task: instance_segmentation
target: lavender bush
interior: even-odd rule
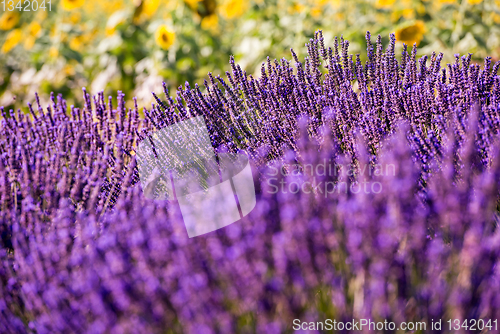
[[[3,117],[0,129],[0,230],[1,234],[0,301],[0,333],[265,333],[292,332],[292,320],[319,321],[328,318],[340,321],[363,318],[378,321],[430,321],[438,319],[500,319],[500,236],[498,226],[500,171],[499,131],[500,85],[498,66],[486,58],[483,67],[471,64],[471,56],[456,56],[456,63],[441,66],[442,53],[416,60],[416,47],[396,58],[394,36],[384,52],[380,36],[373,46],[367,33],[367,63],[348,53],[349,41],[335,39],[334,48],[326,48],[320,31],[308,45],[309,52],[303,63],[292,50],[296,71],[286,59],[263,64],[260,79],[248,76],[233,60],[225,78],[209,76],[204,88],[185,86],[172,98],[164,84],[166,101],[159,100],[140,117],[138,108],[125,110],[124,97],[119,91],[117,107],[101,93],[91,99],[84,89],[85,107],[69,109],[60,95],[45,109],[29,105],[30,115],[1,109]],[[176,203],[145,199],[140,185],[134,150],[138,142],[167,125],[203,114],[215,149],[233,152],[244,150],[251,156],[258,196],[256,209],[245,219],[209,234],[189,239]],[[329,197],[317,192],[272,192],[268,178],[270,169],[292,164],[317,165],[324,161],[355,165],[355,175],[276,174],[280,181],[299,183],[309,181],[353,184],[374,180],[375,176],[363,172],[363,166],[395,165],[395,172],[379,179],[381,192],[337,192]]]

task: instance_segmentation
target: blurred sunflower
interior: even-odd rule
[[[36,39],[40,34],[41,30],[41,25],[37,22],[35,21],[30,24],[27,29],[27,36],[24,43],[24,47],[26,50],[30,50],[34,46]]]
[[[0,51],[3,53],[7,53],[17,45],[20,41],[22,37],[22,34],[21,29],[15,29],[10,32],[9,32],[3,45]]]
[[[421,3],[420,2],[417,6],[416,11],[419,13],[417,14],[424,15],[426,11],[426,10],[425,6]]]
[[[217,30],[218,24],[218,17],[216,14],[212,14],[203,18],[201,21],[201,27],[206,30],[213,30],[211,31]]]
[[[198,3],[202,0],[184,0],[187,5],[193,10],[196,10],[198,6]]]
[[[156,12],[160,4],[160,1],[158,0],[145,0],[144,2],[143,13],[149,18],[153,16]]]
[[[229,19],[235,18],[240,16],[246,11],[248,6],[248,2],[241,0],[226,0],[222,5],[220,9],[223,16]]]
[[[415,16],[415,10],[412,8],[402,9],[402,16],[406,19],[413,19]]]
[[[302,4],[297,2],[295,3],[294,3],[288,8],[288,12],[291,14],[300,14],[305,8],[306,7]]]
[[[396,22],[400,19],[402,12],[400,10],[396,10],[391,13],[391,20],[392,22]]]
[[[396,0],[377,0],[375,3],[375,7],[380,9],[385,8],[389,8],[394,4]]]
[[[325,5],[330,1],[326,0],[313,0],[312,3],[317,6],[320,7]]]
[[[6,11],[0,18],[0,29],[3,30],[9,30],[13,28],[18,22],[20,16],[18,12],[10,11]]]
[[[59,55],[59,51],[57,47],[53,46],[51,46],[49,50],[49,55],[51,58],[55,58]]]
[[[480,4],[482,1],[483,0],[468,0],[468,3],[472,5]]]
[[[80,7],[84,5],[85,1],[86,0],[63,0],[61,1],[62,7],[63,9],[68,11],[73,10]]]
[[[63,69],[64,73],[68,76],[71,76],[75,74],[74,64],[66,64]]]
[[[83,45],[85,41],[85,39],[83,35],[77,35],[79,36],[74,36],[74,37],[70,39],[69,46],[72,50],[80,52],[83,48]]]
[[[310,12],[312,17],[317,18],[319,18],[323,12],[322,8],[320,6],[316,6],[312,8],[311,8]]]
[[[175,40],[175,34],[176,33],[171,30],[165,25],[161,25],[156,31],[155,36],[155,40],[158,45],[162,48],[166,50],[170,48],[173,44]]]
[[[415,43],[418,45],[423,38],[423,35],[425,31],[425,26],[423,21],[418,20],[413,24],[409,26],[396,30],[395,35],[396,39],[399,41],[409,45],[413,45]]]
[[[491,17],[494,22],[498,24],[500,24],[500,15],[495,13],[491,13]]]
[[[81,18],[81,13],[77,12],[75,12],[70,15],[69,20],[72,24],[78,24],[76,23],[80,22]]]
[[[196,12],[202,19],[208,16],[215,14],[217,7],[217,2],[214,0],[184,0],[184,1],[190,9]]]
[[[37,37],[40,35],[41,29],[41,25],[37,22],[32,22],[28,27],[28,32],[30,36]]]
[[[159,0],[143,0],[139,2],[134,12],[133,17],[133,22],[137,25],[152,17],[156,12],[159,6],[160,2]]]

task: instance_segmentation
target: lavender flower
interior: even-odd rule
[[[84,89],[84,108],[68,107],[62,96],[52,97],[45,110],[36,95],[36,108],[29,104],[30,115],[1,108],[0,135],[0,333],[209,333],[290,332],[294,318],[306,321],[363,319],[430,322],[434,319],[500,319],[500,236],[499,227],[500,145],[499,140],[500,78],[497,74],[499,64],[486,57],[484,66],[470,65],[470,54],[443,68],[440,53],[417,59],[417,50],[404,48],[400,60],[395,54],[395,36],[384,51],[380,36],[373,45],[367,32],[367,62],[348,54],[349,41],[335,39],[334,48],[327,48],[320,30],[308,44],[308,55],[302,63],[292,50],[293,61],[282,59],[263,63],[260,78],[253,78],[231,59],[226,78],[210,76],[204,87],[184,85],[173,98],[164,84],[165,102],[154,94],[156,101],[140,118],[137,104],[127,111],[123,94],[119,92],[117,108],[100,93],[92,99]],[[258,195],[256,208],[245,219],[209,234],[189,239],[177,203],[146,199],[140,186],[135,148],[156,130],[194,116],[204,116],[212,144],[219,152],[249,151]],[[317,166],[324,162],[353,167],[353,174],[290,173],[290,166]],[[303,191],[274,191],[268,175],[282,168],[289,174],[276,173],[276,184],[325,184],[338,191],[325,196],[326,188],[303,187]],[[381,178],[365,171],[389,165],[395,169]],[[378,183],[372,192],[346,190],[371,182]]]

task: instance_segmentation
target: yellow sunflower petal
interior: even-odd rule
[[[11,50],[21,41],[22,35],[21,29],[14,29],[8,34],[4,43],[0,51],[3,53],[7,53]]]
[[[395,36],[397,40],[406,44],[412,45],[415,43],[418,45],[423,38],[423,34],[425,33],[425,24],[421,21],[416,21],[414,24],[397,30]]]
[[[6,11],[0,18],[0,29],[3,30],[9,30],[16,26],[16,25],[19,21],[20,16],[18,12],[10,11]]]
[[[175,32],[171,30],[165,25],[161,25],[156,31],[155,36],[155,40],[158,45],[165,50],[170,48],[173,44],[175,41]]]
[[[85,0],[62,0],[61,3],[63,9],[69,11],[83,6],[85,2]]]

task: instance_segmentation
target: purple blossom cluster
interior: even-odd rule
[[[123,94],[119,91],[116,106],[101,93],[91,98],[84,88],[84,108],[68,107],[61,96],[53,97],[45,110],[36,95],[37,108],[29,104],[30,115],[1,108],[0,143],[0,333],[291,333],[294,319],[309,321],[367,319],[396,322],[423,321],[429,324],[436,319],[500,319],[500,190],[500,76],[496,75],[499,65],[486,58],[483,67],[471,63],[471,56],[457,56],[454,64],[441,65],[442,53],[416,59],[416,47],[396,58],[394,35],[384,52],[380,35],[374,46],[367,32],[367,62],[348,53],[349,41],[335,38],[334,48],[326,48],[320,30],[308,45],[308,55],[302,63],[292,50],[295,68],[289,60],[267,60],[258,79],[246,74],[232,59],[225,78],[210,75],[203,88],[179,87],[176,97],[171,97],[164,83],[165,101],[156,96],[150,109],[126,108]],[[135,153],[138,143],[157,130],[195,116],[204,116],[212,144],[219,151],[248,151],[253,167],[258,205],[247,217],[222,229],[194,238],[188,238],[177,202],[146,199],[141,188]],[[270,168],[300,164],[317,165],[324,161],[355,166],[395,165],[395,172],[379,179],[382,192],[338,192],[334,196],[270,191],[266,176]],[[376,176],[364,172],[351,175],[315,175],[316,182],[371,182]],[[276,174],[289,183],[311,181],[311,174]]]

